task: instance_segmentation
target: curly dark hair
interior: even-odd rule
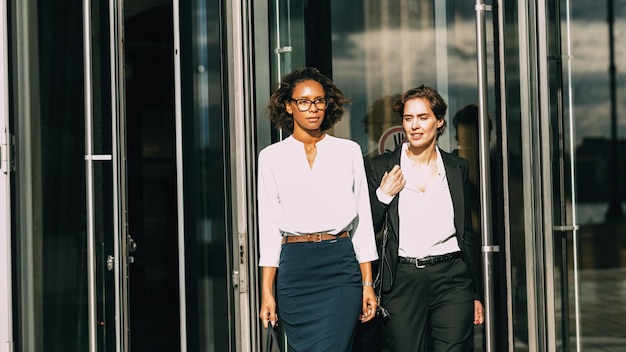
[[[447,122],[444,118],[447,110],[447,104],[438,92],[434,88],[422,85],[421,86],[413,88],[405,92],[396,102],[393,107],[393,109],[400,118],[402,119],[404,115],[404,111],[405,103],[411,99],[420,98],[425,100],[430,103],[430,106],[435,116],[439,120],[443,120],[442,126],[438,128],[438,132],[437,137],[443,134],[447,126]]]
[[[344,111],[343,105],[351,102],[334,83],[317,69],[310,67],[306,67],[302,69],[296,69],[287,75],[283,77],[277,88],[271,96],[268,107],[270,120],[274,123],[277,129],[281,129],[289,133],[293,132],[294,123],[292,115],[286,111],[286,104],[292,97],[295,86],[299,83],[310,80],[315,81],[321,84],[325,92],[328,103],[321,126],[321,130],[325,131],[329,129],[342,118]]]

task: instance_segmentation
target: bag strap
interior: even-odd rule
[[[386,248],[388,237],[388,212],[385,213],[385,218],[383,230],[383,234],[381,250],[381,256],[379,260],[379,264],[378,271],[375,281],[375,285],[377,289],[376,295],[379,307],[381,302],[383,282],[384,264],[386,260]]]
[[[281,351],[279,342],[277,334],[276,328],[274,325],[273,327],[271,323],[268,323],[267,334],[266,345],[265,352],[272,352],[273,350],[274,344],[276,347],[276,351]]]

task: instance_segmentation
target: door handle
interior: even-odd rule
[[[137,244],[130,235],[127,235],[127,247],[129,252],[131,252],[131,253],[136,251],[138,246],[137,245]]]
[[[564,232],[580,230],[578,225],[564,225],[562,226],[556,225],[553,226],[553,231],[560,232]]]
[[[128,253],[132,253],[136,251],[138,246],[137,245],[137,244],[129,234],[127,234],[127,249]],[[128,262],[129,264],[133,264],[134,262],[134,256],[128,255]]]
[[[114,268],[114,264],[115,260],[114,256],[110,255],[107,256],[106,264],[108,271],[112,271]]]

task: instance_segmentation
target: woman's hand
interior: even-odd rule
[[[382,179],[379,187],[383,193],[393,197],[402,190],[406,183],[406,180],[403,176],[402,171],[399,165],[395,165],[389,172],[385,172]]]
[[[261,289],[262,301],[259,316],[263,323],[264,328],[267,328],[269,322],[274,327],[278,321],[278,316],[276,312],[276,302],[273,293],[273,285],[277,270],[277,267],[262,267],[262,291]]]
[[[364,323],[373,319],[376,314],[376,309],[377,311],[378,304],[375,293],[373,287],[369,286],[363,286],[363,292],[362,313],[360,316],[360,322]]]
[[[474,323],[475,325],[479,325],[484,323],[484,309],[482,304],[479,300],[475,300],[474,303],[474,308],[475,306],[474,313]]]
[[[259,316],[263,323],[264,328],[267,328],[269,322],[273,326],[275,326],[278,320],[278,317],[276,313],[276,303],[274,297],[271,295],[264,295],[262,301],[260,312]]]

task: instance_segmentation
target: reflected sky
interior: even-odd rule
[[[350,110],[350,119],[356,119],[364,115],[369,104],[386,95],[398,94],[420,83],[440,87],[441,67],[446,67],[448,91],[441,92],[449,103],[448,119],[459,108],[475,100],[476,92],[475,35],[475,20],[473,16],[473,4],[467,4],[468,9],[461,9],[443,14],[447,30],[445,37],[433,30],[437,25],[437,11],[425,7],[409,9],[410,17],[403,20],[402,15],[383,5],[377,6],[374,21],[376,25],[366,25],[372,18],[352,18],[372,16],[372,9],[360,8],[356,0],[333,3],[333,75],[338,84],[354,100]],[[572,58],[572,82],[576,145],[580,145],[583,139],[590,137],[609,137],[611,116],[609,62],[609,45],[606,1],[572,1],[570,5],[570,36],[567,35],[565,2],[562,3],[562,28],[564,55],[568,38],[571,42]],[[614,30],[617,97],[618,138],[626,138],[626,0],[614,0]],[[361,128],[362,121],[351,121],[350,137],[371,149],[373,141],[368,141]],[[444,40],[446,57],[436,57],[437,48]],[[429,17],[422,14],[424,10],[433,12]],[[490,101],[490,111],[494,110]]]

